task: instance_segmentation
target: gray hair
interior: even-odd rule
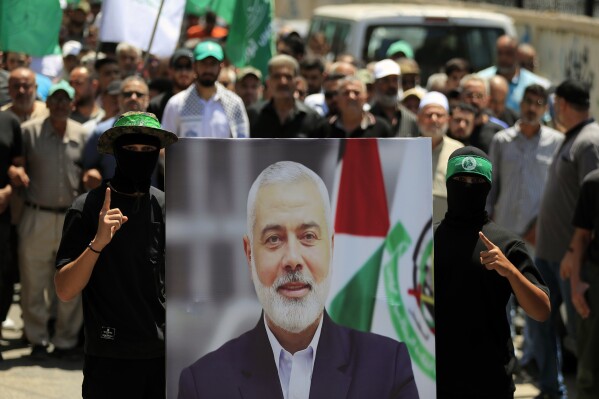
[[[251,245],[253,245],[253,231],[256,221],[256,200],[259,189],[265,186],[275,184],[282,184],[297,183],[305,181],[311,182],[316,186],[319,191],[325,215],[325,220],[329,234],[332,238],[333,230],[330,201],[327,188],[321,178],[313,171],[300,163],[289,161],[280,161],[269,166],[263,170],[253,183],[248,194],[247,205],[247,234]]]
[[[481,83],[484,85],[485,91],[487,95],[490,95],[490,87],[488,79],[484,78],[477,74],[469,74],[465,76],[460,80],[460,87],[462,90],[465,86],[465,85],[472,81]]]
[[[296,59],[288,55],[284,54],[279,54],[272,57],[268,63],[268,71],[270,75],[273,68],[280,67],[290,67],[294,72],[294,77],[299,75],[299,64]]]
[[[142,50],[130,44],[125,42],[122,42],[117,45],[116,49],[116,53],[117,55],[124,51],[128,51],[131,50],[135,51],[138,57],[142,57]]]
[[[124,86],[130,82],[135,81],[141,83],[146,89],[146,91],[150,91],[149,90],[148,86],[145,80],[141,77],[136,75],[132,75],[122,80],[120,88],[120,92],[122,93]]]

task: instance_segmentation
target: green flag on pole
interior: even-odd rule
[[[267,64],[274,53],[274,45],[271,25],[274,9],[272,0],[237,0],[227,39],[226,50],[227,57],[236,67],[242,67],[250,65],[260,70],[265,77],[267,74]]]
[[[55,49],[58,45],[59,32],[62,18],[62,11],[58,0],[1,0],[0,5],[0,51],[23,52],[33,56],[42,56],[55,53]]]

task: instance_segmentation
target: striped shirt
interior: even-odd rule
[[[493,184],[487,200],[487,210],[497,224],[519,235],[524,235],[537,218],[549,167],[552,161],[554,154],[564,138],[563,134],[553,129],[542,125],[539,131],[531,138],[527,138],[520,130],[520,122],[517,122],[513,127],[500,131],[493,136],[489,152],[489,156],[493,166]]]

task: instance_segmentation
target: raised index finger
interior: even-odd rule
[[[105,211],[111,210],[110,209],[111,196],[111,192],[110,188],[107,187],[105,193],[105,197],[102,209]]]
[[[489,250],[493,249],[496,246],[481,232],[483,231],[479,231],[479,236],[487,248]]]

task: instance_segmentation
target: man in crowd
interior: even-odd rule
[[[194,79],[193,65],[194,63],[193,54],[191,50],[184,48],[180,48],[175,51],[170,60],[169,65],[169,75],[172,82],[172,89],[160,94],[153,98],[151,100],[148,107],[148,112],[155,114],[159,121],[162,121],[163,113],[169,99],[174,95],[188,88],[193,83]]]
[[[319,137],[346,138],[365,137],[393,137],[390,125],[382,118],[376,117],[369,112],[363,110],[367,96],[365,84],[357,77],[353,76],[348,76],[339,81],[337,106],[338,104],[338,114],[330,117],[326,122],[322,124],[323,131],[315,135]]]
[[[560,268],[560,263],[569,250],[570,241],[574,231],[572,223],[576,203],[584,177],[593,170],[599,168],[599,126],[589,114],[590,105],[589,88],[580,82],[572,80],[566,80],[557,87],[555,93],[555,108],[557,122],[566,129],[564,142],[555,154],[549,170],[537,221],[536,242],[536,264],[552,294],[551,299],[552,312],[550,321],[543,323],[533,321],[529,322],[535,358],[539,367],[539,383],[542,394],[549,398],[561,398],[567,395],[561,369],[561,344],[555,328],[560,317],[559,310],[562,302],[566,305],[567,317],[566,327],[569,338],[576,340],[575,320],[576,314],[572,304],[569,276],[571,271],[568,267]]]
[[[415,115],[402,105],[398,96],[401,86],[401,82],[400,78],[401,74],[399,65],[394,61],[389,59],[385,59],[376,63],[374,67],[374,75],[375,81],[374,85],[375,97],[375,101],[371,108],[372,114],[386,119],[391,126],[395,136],[400,137],[417,137],[419,134]]]
[[[477,73],[481,76],[488,79],[495,75],[501,75],[509,82],[509,91],[506,102],[506,106],[517,112],[524,93],[525,88],[532,84],[538,84],[548,89],[551,84],[548,80],[539,76],[520,66],[517,53],[518,49],[518,39],[505,35],[501,35],[496,42],[496,53],[497,65],[489,67]]]
[[[94,69],[96,73],[98,81],[98,85],[97,92],[98,95],[105,92],[109,84],[113,81],[120,79],[120,72],[119,68],[118,61],[112,58],[98,58],[94,63]]]
[[[242,100],[247,110],[247,108],[261,100],[264,88],[262,82],[262,75],[261,71],[253,67],[249,66],[240,69],[237,74],[235,86],[235,92]]]
[[[198,44],[193,51],[195,61],[194,68],[196,76],[195,83],[172,97],[168,102],[164,111],[162,124],[165,129],[174,133],[181,137],[192,137],[241,138],[249,137],[250,130],[247,116],[243,102],[235,93],[224,88],[217,80],[222,67],[224,56],[222,46],[209,40]]]
[[[81,124],[69,119],[75,90],[64,81],[52,86],[47,101],[49,117],[29,121],[23,124],[24,166],[11,169],[11,181],[14,186],[24,188],[25,205],[18,229],[19,235],[19,263],[22,288],[21,299],[25,334],[32,347],[31,357],[46,358],[50,337],[47,324],[50,317],[50,305],[55,299],[55,291],[52,283],[54,264],[66,211],[81,189],[81,161],[87,133]],[[58,302],[52,355],[58,357],[71,357],[76,355],[75,349],[82,320],[80,296],[68,303]]]
[[[486,153],[489,149],[490,144],[493,136],[496,132],[505,128],[505,125],[500,125],[493,120],[486,111],[488,106],[490,90],[488,80],[479,76],[471,74],[464,77],[460,82],[461,96],[462,101],[475,107],[477,111],[474,128],[469,138],[469,144],[482,150]]]
[[[324,308],[330,286],[334,238],[329,196],[327,189],[320,177],[304,166],[294,162],[284,161],[268,166],[255,180],[248,195],[247,208],[247,234],[243,240],[244,250],[258,298],[264,309],[256,327],[205,356],[181,372],[178,398],[235,397],[242,391],[249,396],[267,398],[384,398],[389,397],[410,399],[419,398],[406,345],[388,338],[339,326],[331,320]]]
[[[164,193],[149,184],[156,165],[160,149],[176,141],[176,135],[161,129],[158,121],[153,115],[140,112],[130,112],[122,115],[111,129],[107,130],[100,138],[98,148],[101,153],[115,155],[117,167],[113,177],[101,186],[77,198],[67,213],[62,237],[56,258],[56,291],[61,300],[70,302],[82,293],[85,335],[85,358],[83,372],[82,397],[87,398],[141,397],[158,399],[165,397],[165,352],[164,339],[165,325],[164,246]]]
[[[72,119],[82,124],[91,120],[97,122],[103,119],[104,115],[104,110],[95,102],[97,92],[98,82],[93,76],[91,71],[86,67],[76,67],[70,72],[69,83],[75,90],[74,106],[74,110],[71,116]]]
[[[450,119],[449,123],[448,136],[466,145],[470,145],[470,138],[475,126],[475,121],[477,113],[477,109],[473,106],[464,102],[459,102],[450,109]]]
[[[509,89],[507,80],[502,75],[495,75],[489,79],[490,98],[489,99],[489,107],[495,117],[506,124],[509,128],[514,125],[519,117],[519,113],[511,109],[506,107],[506,99]]]
[[[442,93],[436,92],[428,92],[422,99],[419,105],[417,117],[420,134],[424,137],[430,137],[432,145],[432,170],[433,174],[432,178],[433,198],[433,223],[441,222],[447,210],[447,191],[445,183],[446,181],[447,163],[450,155],[457,149],[464,145],[446,135],[449,121],[449,107],[447,99]]]
[[[333,63],[326,68],[322,85],[322,92],[312,94],[305,98],[305,104],[314,110],[320,115],[325,117],[337,114],[338,110],[337,105],[338,81],[344,77],[349,76],[354,76],[356,73],[356,67],[349,63],[341,61]]]
[[[10,72],[8,83],[8,91],[12,102],[2,107],[1,111],[10,111],[19,119],[21,123],[31,119],[43,118],[48,116],[48,110],[44,102],[36,100],[36,84],[34,72],[27,68],[23,67],[19,67]]]
[[[295,79],[299,74],[299,64],[293,57],[281,54],[272,58],[268,63],[268,74],[267,85],[271,89],[272,97],[270,101],[258,103],[248,109],[251,136],[262,138],[285,138],[312,137],[322,118],[313,110],[295,98],[294,94],[296,89]]]
[[[597,309],[599,309],[598,293],[599,287],[599,168],[586,176],[583,182],[574,215],[573,223],[575,227],[568,251],[562,261],[563,267],[571,270],[570,277],[573,305],[579,316],[577,323],[577,358],[578,356],[576,383],[577,399],[590,399],[599,397],[599,385],[597,380],[598,360],[596,355],[599,336],[597,324],[598,320]]]
[[[116,55],[121,76],[122,79],[137,74],[139,68],[142,61],[141,56],[141,50],[133,45],[124,42],[118,44],[116,48]]]
[[[300,63],[300,75],[306,79],[308,86],[308,95],[320,93],[322,89],[322,85],[324,77],[325,66],[323,62],[320,58],[310,57],[305,57]]]

